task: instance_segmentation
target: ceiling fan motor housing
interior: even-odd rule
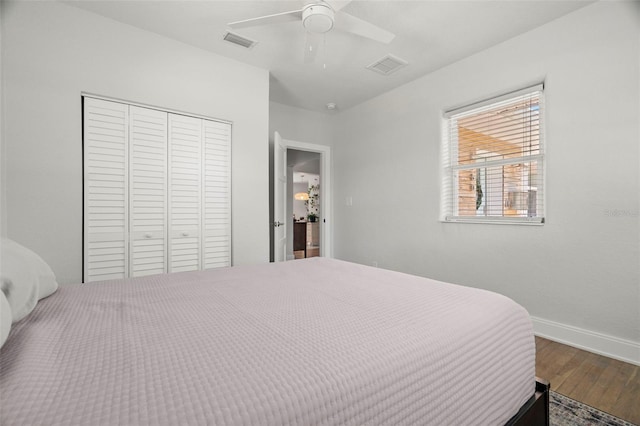
[[[318,4],[312,4],[308,6],[303,10],[302,17],[303,26],[310,32],[320,34],[325,33],[332,29],[334,24],[334,19],[335,13],[331,7],[325,4],[320,3]]]

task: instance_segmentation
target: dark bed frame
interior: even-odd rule
[[[536,385],[534,394],[520,409],[518,413],[507,422],[505,426],[549,426],[549,396],[550,386],[549,382],[536,377]]]

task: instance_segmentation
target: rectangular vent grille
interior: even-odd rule
[[[246,38],[234,33],[228,32],[224,35],[223,39],[226,41],[249,49],[254,47],[257,43],[256,41]]]
[[[388,75],[408,65],[408,62],[392,55],[388,55],[368,66],[367,69],[374,71],[383,75]]]

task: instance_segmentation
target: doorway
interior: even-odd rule
[[[287,216],[293,219],[292,232],[288,233],[287,250],[287,260],[314,257],[319,256],[321,244],[319,232],[319,225],[320,208],[322,204],[322,189],[320,185],[320,153],[304,151],[289,148],[287,152],[287,176],[292,177],[288,179],[287,192]]]
[[[312,255],[332,257],[331,204],[330,147],[283,139],[276,131],[274,137],[272,202],[271,229],[271,260],[277,262],[296,258],[294,251],[294,234],[302,235],[302,226],[309,226],[309,237],[304,239],[304,258]],[[309,199],[295,200],[303,203],[297,203],[294,212],[294,195],[305,193]],[[303,223],[298,232],[293,232],[297,223]],[[294,175],[296,182],[298,191],[294,192]],[[302,258],[301,248],[296,257]],[[306,225],[312,222],[316,225]]]

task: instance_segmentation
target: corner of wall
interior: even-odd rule
[[[3,11],[5,3],[0,1],[0,236],[7,236],[7,221],[6,198],[6,160],[5,137],[5,122],[4,107],[5,103],[4,99],[5,95],[5,86],[3,68],[4,61],[3,58],[4,51],[2,43],[3,43]]]

